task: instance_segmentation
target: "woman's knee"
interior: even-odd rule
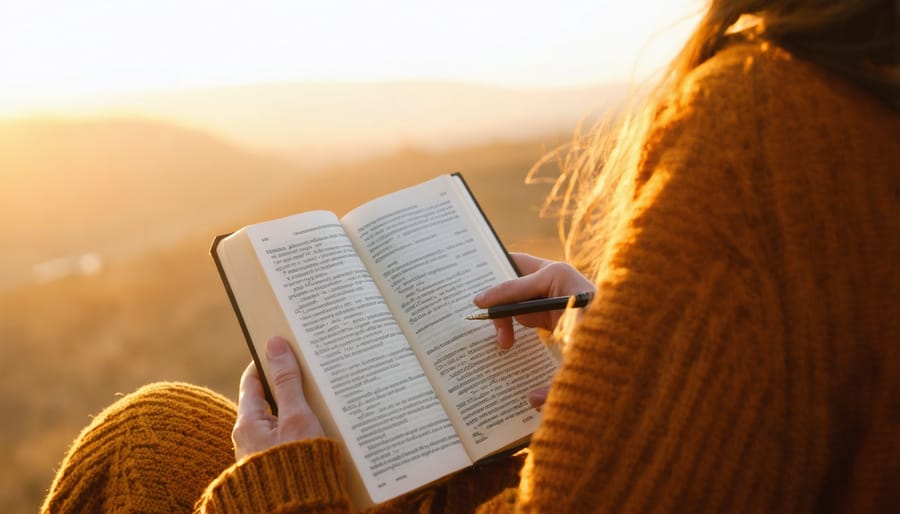
[[[126,427],[133,425],[149,431],[176,429],[177,433],[187,436],[196,428],[214,434],[229,434],[236,415],[236,408],[230,400],[209,389],[185,383],[173,382],[160,382],[146,385],[120,398],[96,416],[89,428],[104,425],[109,429],[114,425],[120,425],[128,431]]]
[[[99,414],[74,442],[55,480],[46,505],[74,501],[74,505],[88,506],[102,497],[102,510],[116,510],[113,505],[128,506],[134,501],[153,501],[161,510],[189,508],[210,481],[235,461],[230,436],[236,413],[235,405],[226,398],[208,389],[184,383],[153,383],[145,386],[119,399]]]

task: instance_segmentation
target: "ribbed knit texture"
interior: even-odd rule
[[[503,459],[466,471],[439,485],[379,507],[380,512],[512,512],[713,513],[900,512],[900,152],[900,117],[866,94],[776,49],[747,44],[726,49],[695,71],[658,117],[639,170],[630,179],[637,183],[629,221],[599,279],[599,291],[565,353],[524,466],[515,458]],[[124,399],[94,421],[73,446],[46,501],[45,510],[177,512],[196,507],[211,512],[333,512],[347,510],[336,444],[321,439],[282,445],[233,465],[229,437],[234,407],[213,393],[183,385],[166,385]]]
[[[230,401],[206,389],[186,384],[171,383],[148,385],[122,398],[96,417],[73,443],[53,483],[41,512],[189,512],[208,484],[224,469],[235,461],[230,436],[236,413],[234,406]]]
[[[645,513],[692,512],[900,512],[900,330],[900,250],[900,118],[878,102],[773,48],[746,45],[725,50],[695,71],[658,121],[637,174],[633,214],[600,281],[598,297],[585,316],[554,382],[523,475],[518,507],[527,511]]]
[[[240,468],[239,474],[229,469],[210,485],[202,502],[202,511],[211,513],[226,512],[289,512],[312,508],[317,512],[345,512],[350,508],[342,484],[343,476],[338,445],[332,441],[323,438],[306,442],[286,445],[272,449],[270,459],[250,458],[234,465]],[[298,469],[297,463],[304,464]]]

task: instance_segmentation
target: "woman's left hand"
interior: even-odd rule
[[[278,402],[278,416],[273,416],[269,411],[259,374],[253,362],[246,368],[241,379],[237,418],[232,433],[236,459],[239,461],[246,456],[288,442],[325,436],[319,421],[310,408],[303,393],[300,368],[288,342],[283,338],[276,336],[267,341],[266,352],[269,362],[271,387]]]

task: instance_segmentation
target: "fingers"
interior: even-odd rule
[[[594,285],[572,266],[564,262],[550,261],[524,254],[512,254],[513,259],[525,274],[520,277],[503,282],[484,291],[475,297],[475,304],[482,309],[495,305],[545,297],[571,295],[594,290]]]
[[[510,256],[521,274],[526,275],[534,273],[547,264],[551,263],[551,261],[527,254],[523,253],[511,252]]]
[[[232,441],[234,445],[235,457],[237,461],[257,451],[264,449],[268,446],[264,436],[275,422],[275,418],[270,414],[256,366],[251,362],[245,369],[241,378],[238,405],[238,413],[232,432]]]
[[[262,418],[268,416],[268,405],[265,398],[261,381],[255,365],[252,361],[245,369],[241,377],[238,404],[238,416],[243,417]]]
[[[594,285],[576,269],[567,263],[548,260],[522,253],[511,253],[510,256],[522,274],[520,277],[503,282],[484,291],[477,295],[474,300],[475,305],[482,309],[497,305],[547,297],[572,295],[587,291],[595,291]],[[517,322],[525,326],[553,330],[560,316],[559,312],[529,314],[516,317]],[[515,337],[511,319],[494,320],[499,346],[503,348],[510,348],[514,343]]]
[[[540,410],[543,405],[546,401],[547,396],[549,392],[549,387],[542,387],[529,392],[527,397],[530,404],[534,409]]]
[[[515,344],[515,336],[513,324],[511,318],[495,319],[494,324],[496,330],[499,347],[503,349],[509,349]]]
[[[232,431],[236,459],[239,460],[256,452],[263,451],[276,445],[298,440],[323,436],[324,432],[317,418],[310,408],[303,393],[300,368],[288,342],[283,338],[275,336],[267,342],[266,351],[270,383],[279,408],[278,417],[273,416],[269,411],[259,372],[252,362],[242,374],[238,406],[238,415]]]
[[[536,273],[503,282],[484,291],[475,297],[475,304],[481,308],[485,308],[495,305],[520,301],[547,296],[544,285],[545,278]]]

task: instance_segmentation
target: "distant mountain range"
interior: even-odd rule
[[[27,120],[0,124],[0,290],[29,278],[34,265],[47,261],[98,252],[105,258],[140,253],[149,248],[172,243],[199,229],[234,219],[235,214],[257,208],[297,182],[298,167],[279,158],[249,152],[202,132],[162,123],[130,120],[72,121]]]
[[[346,181],[349,167],[335,173],[334,167],[359,165],[366,170],[371,159],[406,153],[438,154],[460,150],[429,171],[433,173],[466,169],[459,159],[469,159],[467,148],[494,144],[552,145],[566,140],[581,122],[588,123],[620,104],[626,95],[626,86],[613,84],[571,89],[512,89],[460,83],[411,81],[372,83],[310,83],[239,86],[122,95],[48,107],[45,113],[0,121],[0,291],[33,277],[35,264],[49,263],[38,275],[57,276],[55,264],[69,268],[96,254],[105,260],[176,241],[189,232],[229,220],[315,180],[314,190],[328,191],[331,203],[342,197],[339,191],[350,186],[369,192],[405,182],[410,172],[380,168],[375,176],[355,172],[355,180]],[[468,166],[486,167],[486,163],[468,162]]]
[[[627,87],[621,84],[609,84],[563,89],[513,89],[464,83],[416,81],[362,83],[294,83],[238,86],[128,94],[111,97],[81,99],[76,103],[46,109],[51,115],[136,117],[160,120],[205,130],[248,148],[278,153],[309,166],[352,161],[409,147],[441,150],[499,140],[520,140],[557,132],[571,133],[580,122],[593,119],[620,103],[627,94]]]
[[[508,143],[494,143],[440,152],[408,149],[382,158],[312,170],[282,157],[251,151],[204,132],[162,122],[120,119],[98,120],[29,120],[0,122],[0,292],[17,285],[95,269],[98,264],[129,257],[174,244],[186,236],[199,233],[213,235],[268,216],[287,215],[301,210],[330,209],[341,214],[364,200],[443,172],[462,171],[500,192],[492,198],[490,208],[499,210],[527,198],[535,206],[548,190],[524,189],[525,172],[548,149],[568,139],[566,134]],[[509,236],[519,237],[513,223]]]

